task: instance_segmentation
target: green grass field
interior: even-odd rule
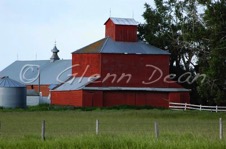
[[[171,149],[178,148],[178,149],[185,148],[211,148],[226,148],[226,139],[219,140],[219,118],[226,119],[225,113],[217,113],[194,111],[178,111],[155,109],[118,109],[97,109],[89,111],[85,111],[80,109],[72,110],[52,110],[54,109],[41,111],[42,110],[4,110],[0,109],[0,116],[1,125],[0,132],[0,148],[15,148],[19,149],[30,148],[60,148],[101,148],[105,149],[112,148],[120,149],[129,148],[173,148]],[[46,120],[46,141],[41,141],[41,124],[42,120]],[[154,122],[157,121],[159,125],[159,138],[155,139],[154,128]],[[97,118],[100,122],[99,131],[98,135],[95,134],[95,122]],[[224,124],[224,128],[226,128],[226,121]]]

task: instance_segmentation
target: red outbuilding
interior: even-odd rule
[[[105,22],[106,29],[105,38],[95,42],[72,53],[72,73],[71,77],[51,91],[51,104],[58,105],[68,105],[82,107],[93,107],[91,106],[99,107],[123,105],[142,106],[168,107],[170,102],[183,102],[190,103],[189,90],[183,88],[178,84],[170,80],[169,69],[169,63],[170,53],[148,44],[142,41],[137,41],[137,27],[138,23],[133,19],[117,18],[110,18]]]

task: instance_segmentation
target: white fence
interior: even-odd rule
[[[180,103],[170,102],[169,104],[169,108],[175,110],[195,110],[204,111],[219,112],[226,112],[226,106],[209,106],[199,105],[184,103]]]

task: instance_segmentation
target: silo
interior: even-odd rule
[[[18,82],[9,78],[10,77],[4,76],[6,77],[0,77],[0,107],[9,108],[17,108],[15,107],[21,108],[25,108],[26,106],[26,87],[25,85]]]

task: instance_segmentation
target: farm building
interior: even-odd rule
[[[5,76],[6,77],[0,77],[0,107],[9,108],[25,108],[26,106],[26,87],[25,85],[20,83]]]
[[[21,61],[17,60],[7,67],[0,72],[0,76],[7,76],[16,81],[26,85],[27,91],[27,103],[30,105],[36,105],[40,103],[50,103],[50,99],[48,99],[50,92],[49,92],[52,87],[54,87],[59,84],[59,80],[65,80],[71,73],[71,65],[72,61],[70,60],[61,60],[58,55],[59,50],[57,49],[56,44],[53,49],[50,51],[52,51],[52,55],[50,59],[51,60],[39,60]],[[40,91],[43,97],[39,99],[39,93]]]
[[[105,38],[102,39],[75,51],[72,54],[72,76],[51,90],[51,104],[58,105],[68,105],[82,107],[90,107],[95,106],[99,107],[123,105],[144,106],[168,107],[170,102],[184,102],[189,103],[190,99],[189,94],[189,90],[181,87],[180,85],[170,80],[169,71],[169,63],[170,53],[148,44],[142,41],[137,41],[137,27],[138,23],[133,19],[117,18],[109,18],[105,23]]]

